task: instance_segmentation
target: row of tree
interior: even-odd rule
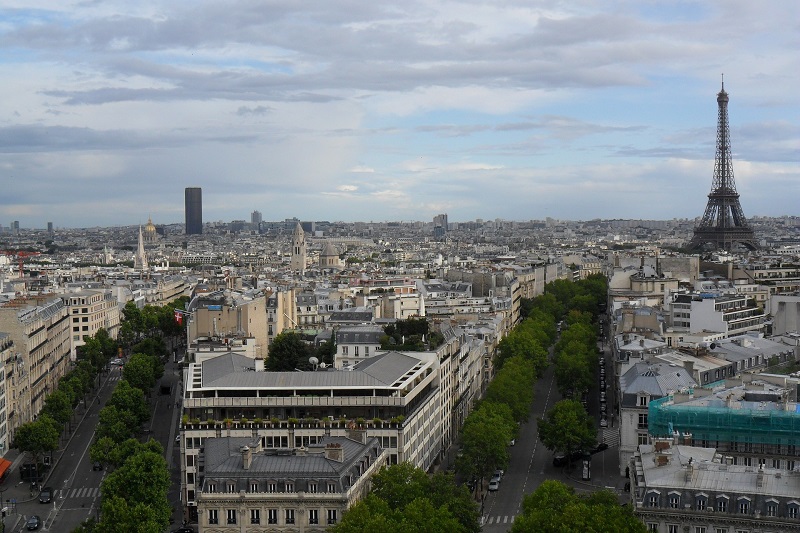
[[[86,397],[91,391],[98,375],[111,358],[117,353],[117,345],[105,329],[101,329],[93,336],[84,338],[86,344],[78,350],[76,366],[60,379],[55,390],[45,398],[44,405],[34,421],[25,423],[16,429],[12,446],[23,452],[28,452],[37,464],[41,462],[42,457],[58,448],[61,433],[71,424],[73,414],[80,403],[86,401]]]
[[[509,460],[508,447],[510,442],[516,435],[520,423],[527,421],[534,396],[534,385],[548,365],[548,349],[557,336],[556,325],[559,316],[550,314],[547,303],[539,303],[538,298],[526,303],[526,318],[499,343],[495,363],[496,375],[487,388],[484,398],[466,419],[462,430],[460,454],[456,462],[456,470],[464,477],[481,481],[479,487],[497,468],[506,469]]]
[[[382,468],[372,479],[372,490],[364,499],[353,506],[344,515],[342,521],[328,529],[333,533],[391,532],[407,533],[425,532],[432,533],[476,533],[480,531],[479,512],[467,489],[455,483],[452,474],[438,473],[431,476],[407,463]]]
[[[167,495],[170,484],[170,475],[161,444],[152,439],[142,444],[138,439],[142,432],[142,426],[151,418],[145,391],[150,392],[163,373],[162,359],[167,353],[166,345],[160,337],[145,339],[132,347],[133,354],[123,368],[122,376],[108,402],[100,411],[94,441],[89,451],[91,459],[104,465],[110,472],[101,485],[101,511],[99,521],[91,520],[85,522],[78,531],[82,533],[114,531],[160,531],[168,527],[171,510]]]
[[[589,415],[580,400],[582,395],[587,393],[593,383],[598,361],[597,350],[597,318],[604,304],[607,284],[604,277],[596,275],[574,283],[558,281],[548,285],[545,289],[550,304],[566,311],[560,338],[555,345],[553,361],[557,387],[563,399],[555,404],[537,423],[539,438],[547,449],[565,454],[569,462],[578,452],[592,449],[597,444],[597,430],[594,419]]]

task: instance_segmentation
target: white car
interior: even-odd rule
[[[123,359],[119,358],[114,358],[110,363],[111,365],[116,366],[120,366],[124,364],[124,363]]]
[[[490,491],[497,491],[499,488],[499,480],[494,479],[489,482],[488,489]]]

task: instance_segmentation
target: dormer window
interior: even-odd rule
[[[646,407],[648,404],[648,396],[646,395],[639,395],[638,398],[638,406],[642,407]]]

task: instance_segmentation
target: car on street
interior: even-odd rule
[[[603,442],[598,442],[595,447],[588,451],[592,454],[595,454],[603,451],[607,449],[608,449],[609,445],[607,443]]]
[[[43,488],[40,493],[38,499],[40,503],[49,503],[52,501],[53,491],[52,487],[47,486]]]
[[[602,428],[606,428],[608,427],[608,423],[606,418],[605,417],[600,419],[600,427]]]
[[[37,515],[32,515],[26,522],[26,530],[31,531],[38,530],[41,525],[41,518]]]
[[[114,358],[116,359],[111,360],[110,364],[113,366],[120,366],[124,364],[124,363],[123,359],[119,358]]]
[[[99,471],[103,470],[103,466],[101,462],[99,461],[94,461],[92,464],[92,470],[95,471]]]
[[[500,469],[496,469],[494,472],[493,478],[494,477],[498,477],[496,478],[501,479],[502,478],[504,474],[504,470]]]
[[[497,491],[499,488],[499,484],[500,484],[499,480],[492,479],[489,483],[488,488],[489,491]]]

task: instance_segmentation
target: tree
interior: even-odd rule
[[[293,331],[284,331],[276,336],[269,348],[268,357],[265,364],[266,371],[293,371],[296,369],[307,369],[309,365],[310,350],[308,346],[301,338],[299,334]]]
[[[165,459],[160,455],[152,451],[143,451],[128,458],[124,464],[106,477],[101,486],[101,492],[104,504],[101,519],[101,525],[108,524],[118,528],[113,531],[124,531],[118,525],[128,522],[131,517],[138,518],[139,506],[144,505],[147,510],[147,516],[150,522],[156,524],[157,528],[141,530],[137,525],[132,531],[162,531],[168,527],[171,510],[167,496],[170,483],[170,475]],[[114,503],[107,508],[105,504],[106,501]],[[107,531],[101,527],[100,531]]]
[[[577,401],[568,399],[557,402],[552,409],[547,412],[545,418],[538,419],[538,428],[539,438],[546,448],[555,452],[563,452],[568,456],[574,452],[591,448],[596,444],[597,434],[593,419],[588,415],[581,404]]]
[[[630,509],[619,505],[616,496],[607,491],[596,492],[586,496],[576,496],[573,488],[554,480],[546,480],[536,490],[523,499],[523,512],[515,520],[511,529],[511,533],[564,533],[576,531],[591,533],[644,533],[648,530],[639,519],[635,517]]]
[[[154,373],[153,356],[142,353],[134,353],[123,368],[123,377],[130,385],[143,391],[148,391],[152,389],[156,382],[156,378]]]
[[[423,471],[407,463],[383,467],[373,478],[373,490],[367,497],[346,512],[341,522],[329,530],[338,533],[371,532],[378,531],[412,533],[419,531],[434,532],[452,532],[475,533],[480,530],[478,509],[465,488],[455,484],[452,475],[438,473],[430,477]]]
[[[46,452],[51,452],[58,447],[60,433],[58,424],[48,415],[42,414],[34,421],[26,423],[17,428],[14,437],[14,446],[21,451],[31,453],[38,463],[40,456]]]
[[[509,407],[514,421],[523,421],[527,420],[534,394],[534,384],[536,380],[536,371],[532,361],[523,357],[517,356],[507,361],[489,385],[486,394],[486,401],[505,404]]]
[[[41,412],[50,416],[58,425],[63,426],[71,419],[73,412],[70,397],[60,388],[53,392],[46,398]]]
[[[456,460],[456,469],[467,478],[478,478],[482,480],[489,477],[492,472],[498,467],[505,468],[508,463],[508,445],[517,427],[508,405],[485,401],[466,418],[462,432],[461,456]]]
[[[106,404],[106,408],[112,406],[116,407],[121,411],[129,411],[137,422],[137,426],[149,420],[150,415],[146,399],[142,390],[131,386],[127,380],[121,379],[118,383],[110,399]]]

